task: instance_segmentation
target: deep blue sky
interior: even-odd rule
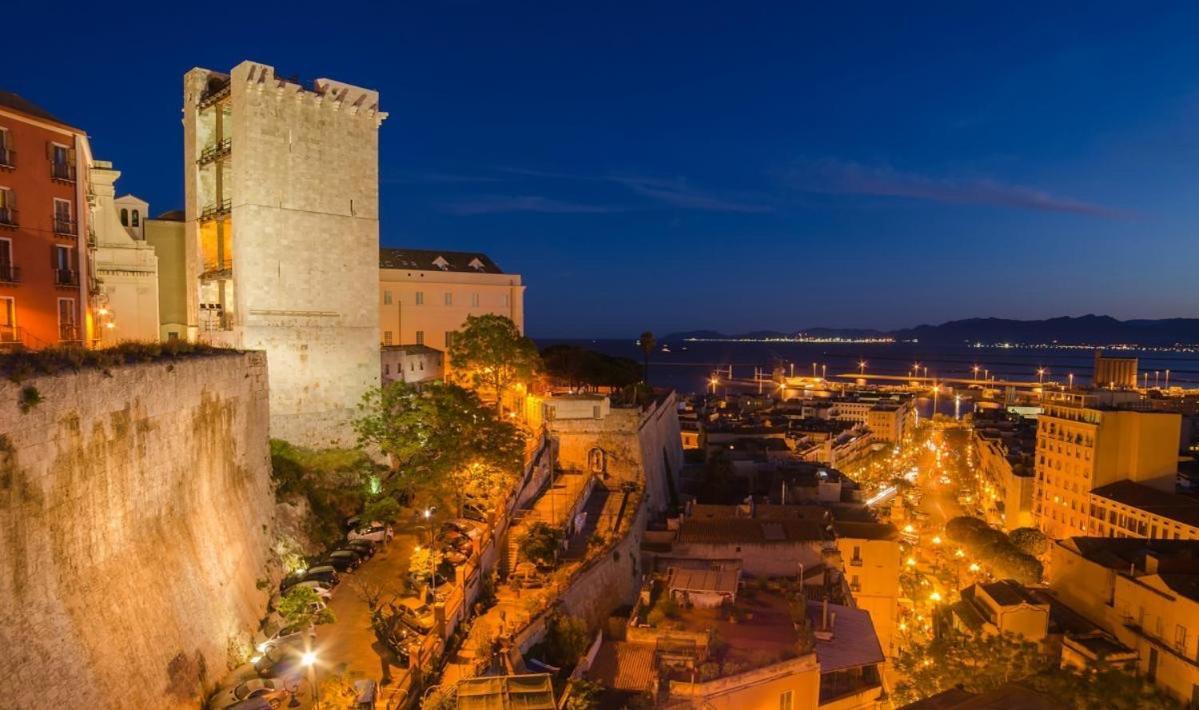
[[[247,58],[305,78],[328,77],[380,90],[388,119],[381,130],[382,241],[385,245],[480,250],[526,278],[528,331],[535,336],[634,336],[642,330],[796,328],[811,326],[896,327],[972,316],[1041,317],[1092,312],[1124,317],[1199,316],[1199,45],[1196,7],[1150,12],[1126,4],[1106,7],[955,3],[919,12],[902,3],[868,5],[660,2],[208,4],[80,4],[76,11],[24,2],[5,9],[8,28],[0,58],[0,87],[18,92],[89,131],[96,154],[125,172],[118,187],[149,200],[155,213],[182,205],[181,75],[192,66],[226,69]]]

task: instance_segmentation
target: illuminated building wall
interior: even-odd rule
[[[380,384],[378,285],[378,129],[387,115],[379,110],[378,92],[322,78],[308,88],[277,75],[273,67],[245,61],[226,73],[194,68],[184,77],[184,126],[189,338],[267,352],[269,358],[272,436],[315,447],[352,442],[349,422],[365,391]]]
[[[149,204],[133,196],[115,197],[115,182],[121,174],[108,161],[95,161],[90,171],[92,187],[91,214],[96,246],[94,259],[97,290],[95,297],[96,328],[100,347],[109,346],[125,341],[158,341],[159,335],[158,260],[153,247],[145,241],[145,221]]]

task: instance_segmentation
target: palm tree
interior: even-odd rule
[[[643,353],[644,364],[643,377],[644,382],[648,387],[648,371],[650,358],[656,345],[656,340],[652,331],[645,331],[640,335],[638,343]]]

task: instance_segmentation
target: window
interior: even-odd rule
[[[79,339],[77,330],[76,307],[76,303],[74,299],[68,298],[58,298],[58,311],[59,339],[62,341],[74,341]]]
[[[10,149],[8,129],[0,127],[0,165],[12,167],[14,158],[13,153]]]
[[[446,331],[444,340],[445,344],[445,348],[448,349],[452,346],[454,331]]]
[[[1186,654],[1187,638],[1187,630],[1185,626],[1180,625],[1176,625],[1176,629],[1174,645],[1176,651],[1184,655]]]
[[[72,218],[72,204],[69,200],[54,198],[54,230],[56,234],[60,234],[71,235],[75,234],[74,220]]]
[[[452,292],[444,292],[444,305],[449,306],[453,305],[453,296]]]
[[[120,211],[120,221],[122,226],[129,227],[129,212],[127,208],[122,208]]]
[[[12,190],[6,187],[0,187],[0,224],[16,225],[16,218],[15,195]]]
[[[15,283],[18,276],[12,262],[12,243],[10,239],[0,238],[0,283]]]
[[[385,290],[383,296],[383,301],[384,305],[392,305],[392,294],[390,290]]]
[[[15,299],[11,297],[0,297],[0,342],[12,343],[17,341],[15,303]]]
[[[393,335],[392,331],[384,331],[383,341],[385,345],[393,345]]]
[[[424,301],[424,293],[418,290],[415,294],[415,305],[423,305]]]
[[[476,292],[472,293],[471,304],[472,307],[480,307],[480,294]]]
[[[390,375],[390,363],[384,363],[384,375]]]
[[[779,695],[779,710],[794,710],[793,701],[793,691],[789,690]]]
[[[176,331],[169,331],[168,334],[168,342],[177,342],[179,339],[179,333]]]
[[[418,330],[415,335],[416,344],[420,345],[424,345],[424,331]]]
[[[140,227],[140,215],[139,210],[135,209],[132,212],[132,218],[131,223],[133,227]]]
[[[51,161],[51,178],[70,181],[75,179],[75,151],[62,144],[52,143],[49,146],[49,157]]]
[[[55,276],[55,284],[69,286],[76,285],[75,275],[73,267],[73,249],[67,246],[55,245],[52,258]]]
[[[858,566],[862,565],[860,545],[854,545],[853,549],[851,561],[851,565]]]

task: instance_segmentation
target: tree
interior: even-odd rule
[[[1062,702],[1063,706],[1081,710],[1103,707],[1112,710],[1176,710],[1180,704],[1158,688],[1133,674],[1101,662],[1095,667],[1082,671],[1071,668],[1053,668],[1029,679],[1026,684],[1041,692],[1050,695]]]
[[[504,316],[488,314],[481,316],[468,316],[463,330],[457,333],[449,347],[450,361],[459,378],[472,384],[475,389],[486,388],[495,393],[497,411],[502,412],[503,393],[516,382],[528,383],[542,368],[541,358],[532,340],[522,335],[514,323]]]
[[[564,710],[598,710],[600,706],[600,698],[604,687],[585,679],[577,679],[570,682],[569,693],[564,706]]]
[[[354,422],[360,445],[381,450],[391,462],[391,471],[380,480],[379,495],[393,497],[399,502],[406,502],[419,491],[442,490],[453,485],[451,473],[475,463],[510,471],[519,470],[524,450],[524,436],[514,424],[502,420],[471,391],[450,383],[429,383],[420,388],[400,381],[365,393],[359,416]]]
[[[305,627],[311,624],[319,625],[335,622],[334,614],[324,606],[315,590],[308,586],[300,585],[291,588],[280,598],[275,610],[287,621],[287,625]]]
[[[700,503],[713,504],[726,504],[740,502],[745,486],[737,479],[734,466],[732,462],[723,451],[718,451],[712,458],[705,463],[703,471],[702,482],[697,495],[697,499]]]
[[[656,345],[656,339],[652,331],[647,330],[640,335],[638,342],[643,354],[644,363],[643,376],[643,381],[647,384],[649,383],[648,374],[650,359]]]
[[[605,387],[617,390],[640,382],[643,374],[641,366],[632,359],[613,356],[569,344],[559,344],[545,348],[541,354],[546,373],[554,383],[571,389]]]
[[[896,685],[896,699],[900,705],[920,700],[957,686],[973,693],[981,693],[993,690],[1008,682],[1021,680],[1039,673],[1051,666],[1051,659],[1043,655],[1037,645],[1013,634],[968,634],[949,628],[927,642],[911,645],[896,661],[896,669],[903,680]]]
[[[519,545],[520,553],[539,567],[545,568],[552,567],[556,561],[563,537],[562,531],[544,522],[538,522],[533,524],[521,539]]]
[[[1041,531],[1035,528],[1028,527],[1015,529],[1009,535],[1012,544],[1023,553],[1036,557],[1043,555],[1049,548],[1049,540]]]
[[[584,621],[576,617],[556,614],[549,620],[545,641],[546,660],[553,665],[561,667],[573,667],[587,650],[593,639]]]
[[[442,553],[436,549],[426,546],[417,546],[410,557],[409,568],[409,575],[417,585],[424,583],[430,583],[436,571],[442,563]]]

